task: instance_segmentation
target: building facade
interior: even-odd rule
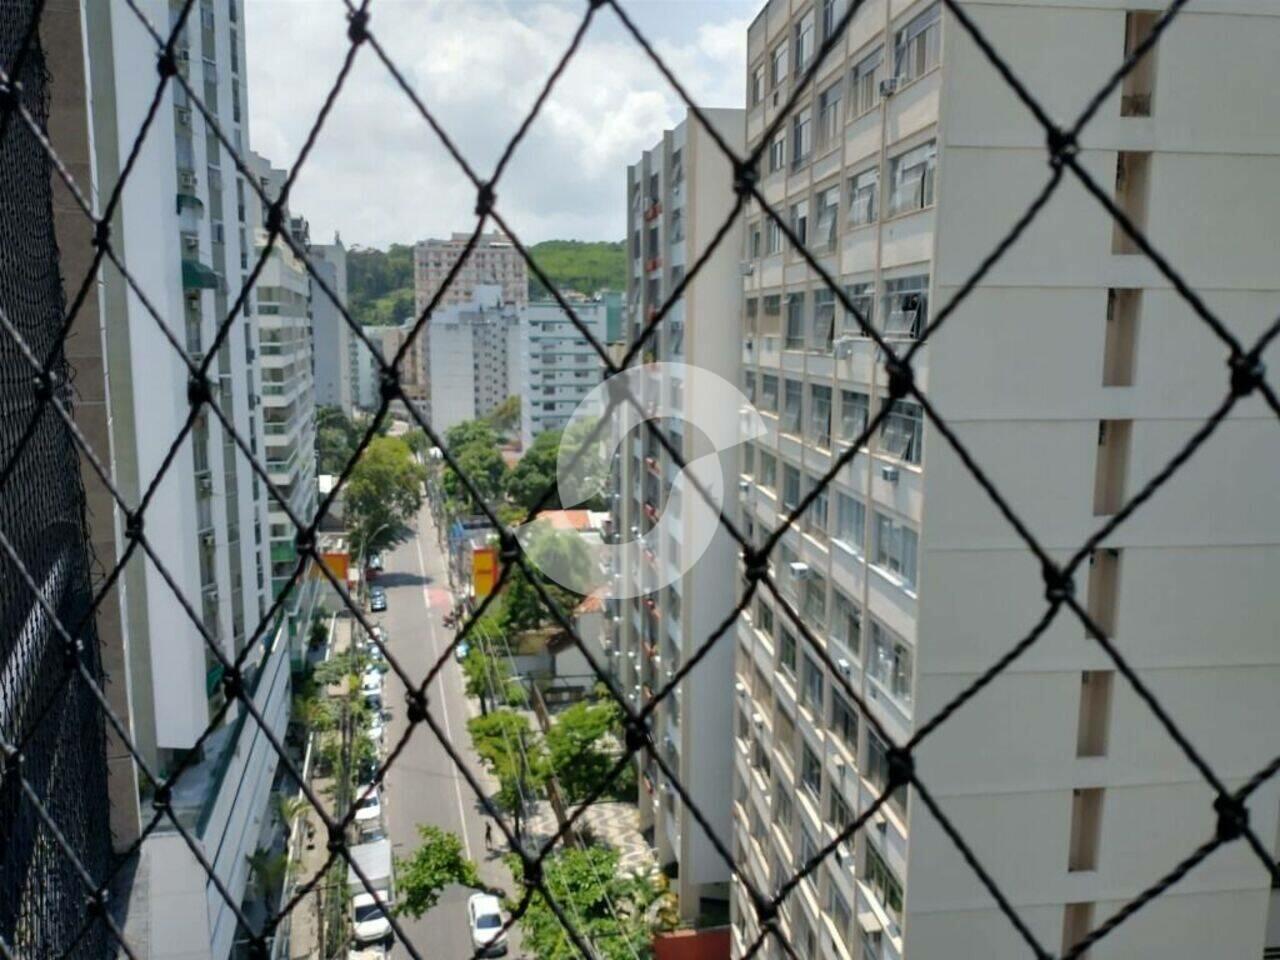
[[[467,305],[439,309],[421,335],[428,343],[431,426],[441,434],[458,423],[487,416],[509,397],[519,393],[524,376],[522,362],[520,313],[514,305],[504,302],[501,287],[481,284]]]
[[[224,703],[221,666],[209,650],[201,629],[228,660],[243,656],[249,691],[275,737],[283,737],[289,705],[289,635],[298,625],[284,616],[263,622],[271,602],[267,491],[217,416],[204,409],[158,483],[143,519],[156,560],[127,565],[113,600],[98,612],[104,635],[121,638],[108,695],[113,704],[125,704],[129,737],[151,768],[163,776],[186,764],[172,792],[174,813],[193,832],[221,885],[236,898],[250,893],[248,859],[272,824],[269,797],[278,760],[264,730],[235,702],[210,736],[200,739]],[[254,263],[256,202],[229,152],[211,132],[200,110],[176,83],[168,85],[115,213],[111,242],[147,300],[176,333],[193,363],[206,362],[213,400],[256,457],[266,457],[258,287],[226,321]],[[79,388],[107,398],[110,474],[128,502],[137,503],[162,466],[188,415],[188,368],[162,334],[155,317],[118,271],[104,266],[96,295],[106,362],[96,389],[89,370]],[[153,958],[225,958],[231,954],[236,917],[182,838],[164,819],[143,845],[123,909],[126,936]],[[91,131],[93,196],[111,195],[155,90],[136,65],[155,59],[155,42],[137,16],[123,5],[84,5],[87,121]],[[197,4],[175,47],[178,66],[242,157],[248,150],[242,3]],[[117,843],[124,848],[151,815],[150,792],[115,742],[109,745]],[[109,537],[95,525],[95,538],[117,558],[130,546],[119,510]],[[138,8],[154,23],[169,27],[179,11],[158,0],[146,0]],[[175,586],[200,619],[194,623],[175,594]]]
[[[440,306],[467,306],[480,285],[499,285],[503,301],[521,306],[528,302],[527,266],[520,254],[503,233],[496,232],[482,235],[440,301]],[[454,265],[463,254],[470,237],[469,233],[455,233],[448,239],[429,239],[415,244],[414,252],[415,314],[421,315],[443,284]]]
[[[701,559],[662,590],[651,590],[660,566],[683,569],[685,545],[691,543],[693,514],[670,494],[679,468],[646,429],[619,438],[613,527],[624,541],[646,532],[653,547],[638,567],[613,571],[620,581],[645,594],[634,599],[611,600],[605,641],[618,685],[638,704],[653,695],[729,613],[734,601],[735,544],[719,529]],[[692,263],[702,255],[731,212],[734,201],[730,163],[695,119],[686,118],[627,169],[627,192],[629,261],[625,322],[627,343],[634,342]],[[653,733],[666,759],[726,845],[732,828],[724,793],[732,773],[732,759],[725,746],[731,739],[732,648],[719,644],[656,710]],[[735,381],[739,357],[725,345],[738,342],[741,288],[738,258],[741,224],[735,225],[664,319],[645,349],[644,359],[698,367]],[[704,905],[727,900],[728,868],[651,757],[640,755],[640,821],[663,865],[678,865],[677,891],[683,918],[696,919]],[[707,452],[683,421],[695,422],[699,397],[678,372],[663,386],[680,415],[664,425],[686,463]],[[711,109],[704,111],[731,146],[742,148],[742,110]],[[726,477],[733,474],[737,457],[729,450],[721,458]],[[727,482],[725,509],[736,510],[737,489]]]
[[[736,669],[734,832],[739,869],[761,890],[775,890],[886,788],[888,745],[844,690],[856,690],[892,742],[902,743],[1027,634],[1046,609],[1040,566],[915,401],[888,399],[883,356],[755,204],[749,209],[743,271],[743,385],[767,421],[767,436],[742,450],[742,525],[760,539],[777,526],[888,403],[885,419],[773,551],[773,575],[838,670],[828,671],[771,596],[759,596],[739,624]],[[1065,560],[1183,445],[1227,391],[1221,345],[1070,173],[1036,221],[912,361],[915,379],[1040,542]],[[763,155],[762,192],[872,323],[899,350],[909,348],[1027,208],[1048,177],[1043,132],[951,13],[929,0],[864,2]],[[1019,659],[915,749],[915,770],[1047,953],[1065,952],[1188,854],[1213,830],[1212,794],[1112,662],[1071,614],[1062,614]],[[1234,784],[1265,764],[1276,722],[1280,651],[1273,642],[1280,606],[1264,582],[1280,548],[1276,446],[1262,443],[1264,409],[1251,400],[1236,406],[1204,455],[1105,540],[1076,577],[1076,593],[1221,777]],[[1280,42],[1280,20],[1249,3],[1225,3],[1180,20],[1105,102],[1083,134],[1080,161],[1218,313],[1240,318],[1236,333],[1249,344],[1280,307],[1280,287],[1261,244],[1277,202],[1263,186],[1280,164],[1274,99],[1243,93],[1265,87],[1263,61],[1239,53]],[[1026,957],[1028,948],[926,807],[904,789],[788,896],[780,927],[801,955],[840,958]],[[1156,13],[1085,4],[970,3],[965,8],[1053,117],[1073,118],[1153,25]],[[1261,956],[1268,940],[1269,878],[1242,844],[1220,852],[1088,950],[1090,958]],[[749,27],[747,146],[756,146],[845,9],[842,3],[772,0]],[[1251,799],[1252,824],[1274,850],[1277,802],[1274,784]],[[735,888],[733,952],[739,956],[758,932],[751,903]],[[1196,93],[1186,79],[1208,63],[1231,101]]]
[[[555,301],[535,301],[522,311],[521,353],[525,375],[518,393],[521,397],[521,440],[526,450],[537,435],[550,430],[561,430],[588,393],[601,382],[604,365],[595,347],[570,320]],[[574,312],[598,343],[604,343],[606,337],[608,304],[601,298],[584,299],[571,302]]]
[[[312,279],[311,305],[314,354],[315,400],[317,404],[338,407],[349,417],[353,410],[355,387],[358,375],[353,354],[357,340],[350,326],[334,302]],[[312,265],[336,296],[342,307],[347,307],[347,274],[346,249],[336,234],[331,244],[311,244]]]

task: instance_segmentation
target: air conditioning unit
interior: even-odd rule
[[[740,265],[742,276],[750,276],[754,274],[754,262],[747,260],[743,260]]]
[[[192,112],[190,107],[179,107],[175,110],[177,122],[180,126],[190,128],[192,120]]]
[[[879,90],[881,97],[888,97],[896,93],[899,88],[900,80],[896,77],[890,77],[881,80],[879,86]]]
[[[752,485],[750,481],[746,480],[740,480],[738,485],[740,493],[746,493],[750,491]]]
[[[198,477],[198,488],[201,494],[208,495],[212,493],[213,485],[211,477],[206,475]]]
[[[835,339],[833,346],[837,357],[841,359],[848,359],[852,357],[854,350],[855,338],[846,336]]]
[[[215,534],[211,531],[206,531],[200,535],[201,544],[207,547],[213,547],[216,541]]]
[[[841,658],[836,661],[836,665],[841,674],[847,676],[851,675],[852,666],[849,660]]]
[[[183,236],[183,243],[185,248],[192,251],[197,250],[199,245],[199,240],[197,235],[193,233],[188,233]]]
[[[789,563],[789,571],[792,578],[796,580],[803,580],[807,578],[810,572],[810,566],[806,563],[797,561]]]
[[[897,483],[899,476],[899,470],[895,467],[886,465],[881,467],[880,471],[882,479],[891,483]]]
[[[180,47],[175,52],[175,58],[177,62],[185,64],[190,62],[191,56],[189,47]]]
[[[763,726],[764,720],[763,716],[759,713],[754,713],[751,718],[753,724],[756,728],[760,728]]]
[[[745,696],[747,692],[746,686],[740,681],[736,681],[735,684],[735,692],[740,696]]]
[[[197,186],[197,178],[195,173],[191,171],[183,171],[179,177],[180,186],[185,190],[194,191]]]

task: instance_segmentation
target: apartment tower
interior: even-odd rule
[[[574,412],[601,380],[604,368],[595,346],[574,324],[554,300],[533,301],[522,313],[522,358],[526,374],[522,382],[522,442],[526,450],[537,435],[552,430],[562,430]],[[605,343],[608,305],[603,298],[573,299],[569,305],[597,343]]]
[[[514,305],[503,301],[503,292],[499,286],[482,284],[475,288],[468,305],[440,308],[420,336],[428,344],[431,425],[440,434],[461,422],[486,417],[509,397],[519,393],[522,377],[520,315]]]
[[[622,540],[633,540],[644,531],[658,548],[646,553],[637,568],[613,571],[635,598],[609,601],[610,621],[605,641],[617,683],[636,706],[654,695],[728,614],[734,601],[735,544],[719,530],[704,556],[687,565],[684,545],[691,543],[692,511],[670,493],[679,468],[646,428],[622,436],[615,475],[614,526]],[[627,169],[628,263],[625,339],[632,344],[682,279],[687,266],[703,255],[734,205],[730,162],[691,113]],[[726,847],[731,833],[725,790],[732,774],[730,751],[732,647],[722,642],[660,704],[653,721],[654,742]],[[739,357],[725,346],[738,341],[741,288],[738,258],[742,236],[739,220],[664,318],[645,347],[642,359],[702,368],[734,382]],[[639,753],[640,823],[664,867],[675,866],[681,915],[692,921],[707,907],[727,900],[729,869],[651,756]],[[679,371],[661,386],[679,415],[661,424],[686,463],[709,452],[695,428],[700,397]],[[743,112],[735,108],[702,111],[733,149],[742,149]],[[692,567],[660,590],[655,587],[660,571],[676,571]],[[731,449],[720,455],[726,478],[731,478],[737,458]],[[726,480],[726,509],[736,510],[737,486]]]
[[[337,298],[336,303],[312,280],[311,302],[314,355],[315,400],[317,404],[338,407],[349,417],[353,410],[358,374],[355,364],[358,340],[338,307],[347,308],[347,265],[346,248],[336,234],[331,244],[311,244],[312,265]]]
[[[934,0],[866,0],[762,154],[762,193],[897,352],[925,338],[912,362],[915,380],[1041,544],[1063,562],[1182,447],[1229,391],[1224,347],[1069,170],[1046,208],[942,328],[926,337],[930,322],[1020,217],[1050,177],[1043,131],[952,13]],[[837,669],[829,672],[767,592],[739,622],[733,828],[740,871],[761,891],[774,891],[885,789],[887,746],[841,687],[851,685],[894,743],[903,743],[1030,631],[1047,608],[1039,564],[915,401],[888,399],[883,356],[756,204],[749,210],[743,277],[743,382],[767,421],[767,436],[742,450],[742,522],[760,538],[780,523],[887,403],[886,417],[775,549],[772,572]],[[915,771],[1048,954],[1067,951],[1214,833],[1213,793],[1099,645],[1068,611],[998,677],[915,749]],[[1237,785],[1274,755],[1280,656],[1274,571],[1280,562],[1279,457],[1273,415],[1248,398],[1163,490],[1106,538],[1075,577],[1075,593],[1226,784]],[[1078,161],[1246,344],[1280,313],[1274,226],[1280,203],[1270,186],[1280,169],[1280,104],[1271,93],[1280,17],[1254,3],[1231,0],[1183,13],[1083,130]],[[781,910],[781,929],[803,957],[1015,960],[1031,952],[918,796],[904,789],[790,894]],[[1052,117],[1069,123],[1154,25],[1156,10],[1069,3],[963,3],[964,9]],[[1261,957],[1268,940],[1269,877],[1245,844],[1227,845],[1091,948],[1089,958]],[[772,0],[749,27],[747,145],[756,148],[846,10],[841,0]],[[1250,797],[1251,824],[1274,851],[1278,792],[1272,783]],[[753,909],[735,887],[733,952],[739,956],[757,933]]]

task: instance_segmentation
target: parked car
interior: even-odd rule
[[[373,588],[370,592],[370,610],[373,612],[382,612],[387,610],[387,600],[385,592],[379,588]]]
[[[375,788],[366,795],[370,784],[361,784],[356,791],[356,810],[354,819],[358,827],[363,824],[372,821],[377,822],[381,820],[382,810],[380,796],[381,792],[380,788]]]
[[[382,555],[380,552],[374,552],[369,559],[369,567],[376,571],[382,571],[384,567],[384,563]]]
[[[348,953],[347,960],[387,960],[387,954],[384,945],[370,945],[351,949]]]
[[[383,679],[383,672],[375,666],[371,666],[367,667],[362,675],[362,680],[361,685],[363,693],[380,693],[382,689]]]
[[[469,643],[465,640],[460,642],[455,646],[454,651],[455,659],[461,664],[466,658],[470,649]]]
[[[387,911],[391,905],[382,894],[377,895],[365,892],[352,897],[353,923],[353,937],[358,944],[374,943],[386,940],[392,933]]]
[[[476,893],[468,899],[467,907],[471,938],[474,947],[482,955],[494,954],[501,955],[507,952],[507,942],[506,933],[502,930],[503,922],[499,900],[495,896],[485,893]]]
[[[378,746],[382,744],[385,733],[385,729],[382,717],[376,716],[367,729],[367,736]]]

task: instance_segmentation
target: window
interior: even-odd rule
[[[849,113],[851,118],[859,117],[873,109],[879,101],[879,83],[882,77],[883,49],[878,48],[855,65],[850,74],[849,93]]]
[[[802,693],[802,703],[818,717],[822,716],[824,681],[821,667],[812,659],[806,655],[804,659],[804,675]]]
[[[771,374],[761,374],[761,405],[767,412],[778,413],[778,376]]]
[[[779,707],[776,712],[775,719],[774,744],[790,762],[794,762],[796,726],[793,718],[784,710]]]
[[[912,80],[926,73],[938,64],[940,57],[940,13],[938,5],[934,6],[913,20],[895,35],[895,61],[894,76],[904,82]]]
[[[868,754],[866,768],[867,777],[878,792],[882,792],[888,783],[888,770],[887,749],[884,743],[874,731],[868,730]],[[907,792],[908,788],[904,786],[897,789],[890,795],[889,803],[898,813],[905,816],[907,807]]]
[[[828,821],[838,833],[846,828],[852,821],[852,813],[848,803],[834,787],[829,799],[828,814]],[[831,892],[836,892],[834,885]]]
[[[754,371],[744,371],[744,390],[749,401],[755,404],[756,400],[756,375]]]
[[[1104,792],[1102,788],[1073,789],[1072,796],[1068,862],[1068,872],[1097,870]]]
[[[841,119],[840,109],[842,92],[840,83],[836,82],[820,93],[818,100],[818,129],[817,133],[819,149],[835,145],[839,139]]]
[[[865,393],[841,389],[841,398],[840,441],[851,444],[865,431],[869,416],[869,397]]]
[[[786,160],[786,137],[785,132],[780,134],[771,142],[769,152],[769,162],[768,169],[769,173],[776,173],[784,168]]]
[[[774,618],[772,608],[764,601],[762,597],[758,597],[756,607],[755,622],[758,630],[772,638]]]
[[[1109,715],[1114,671],[1084,671],[1081,675],[1081,687],[1077,742],[1077,756],[1086,757],[1106,756],[1107,750]]]
[[[824,42],[831,37],[844,12],[844,0],[821,0],[821,37]]]
[[[856,226],[874,222],[877,216],[877,197],[879,173],[879,167],[873,167],[849,178],[849,221],[851,225]]]
[[[756,66],[751,72],[750,87],[750,100],[752,107],[758,104],[764,99],[765,89],[765,67],[763,63]]]
[[[835,299],[834,292],[828,288],[824,287],[814,292],[813,336],[810,345],[811,350],[829,354],[833,346],[833,334],[835,307]]]
[[[889,412],[881,422],[880,437],[880,447],[882,452],[911,464],[920,464],[922,452],[923,424],[923,413],[920,405],[911,401],[898,400],[893,402]]]
[[[799,381],[785,380],[785,388],[784,405],[781,428],[784,432],[796,435],[800,435],[801,429],[802,385]]]
[[[763,302],[761,332],[767,336],[771,335],[775,337],[779,331],[779,327],[781,308],[781,296],[776,294],[763,297]]]
[[[815,17],[815,12],[811,10],[800,19],[795,28],[795,73],[798,77],[809,64],[814,51]]]
[[[816,251],[832,250],[836,247],[838,219],[839,191],[838,186],[832,186],[817,193],[815,197],[815,227],[813,247]]]
[[[799,502],[800,494],[800,475],[798,469],[788,464],[784,464],[783,473],[783,482],[782,505],[785,510],[790,511],[794,509]]]
[[[825,542],[828,519],[828,494],[827,487],[818,478],[808,477],[806,481],[806,494],[813,491],[813,499],[803,515],[802,520],[805,531]]]
[[[868,667],[871,676],[877,680],[897,699],[909,706],[912,700],[912,655],[910,649],[902,642],[890,636],[886,629],[873,619],[871,626],[871,644]]]
[[[771,86],[775,90],[786,82],[788,67],[788,48],[785,41],[774,48],[771,57],[771,69],[770,74]]]
[[[760,456],[760,473],[759,484],[764,490],[773,491],[776,485],[776,458],[769,454],[762,452]]]
[[[792,130],[792,170],[798,169],[808,162],[812,148],[812,107],[806,107],[798,112],[793,119]]]
[[[875,299],[873,283],[868,282],[845,285],[846,298],[861,317],[862,322],[869,326],[873,324],[875,315]],[[849,336],[865,336],[864,330],[857,316],[852,311],[845,309],[843,316],[842,330]]]
[[[856,754],[857,748],[858,720],[853,708],[844,697],[833,689],[832,696],[831,723],[831,730],[850,751]]]
[[[821,765],[817,756],[806,742],[802,747],[801,774],[801,783],[816,801],[820,797],[821,789]],[[807,857],[802,854],[806,862],[816,851],[816,847]]]
[[[777,221],[771,217],[766,221],[765,228],[765,236],[766,240],[765,251],[766,255],[771,255],[779,253],[782,248],[782,240],[783,236],[781,227]]]
[[[856,657],[860,654],[861,624],[861,615],[857,606],[841,592],[835,591],[833,595],[833,614],[831,626],[831,635]]]
[[[890,216],[927,207],[933,205],[936,167],[936,142],[931,141],[890,160],[890,187],[889,212]]]
[[[784,348],[790,350],[799,350],[804,348],[805,342],[805,293],[792,293],[787,296],[787,315],[786,334],[784,342]]]
[[[808,242],[808,216],[809,206],[807,198],[790,205],[790,226],[798,244],[803,245]]]
[[[1120,113],[1122,117],[1151,116],[1155,71],[1156,48],[1154,46],[1147,49],[1131,70],[1126,74],[1122,83]],[[1126,59],[1134,54],[1139,46],[1148,41],[1160,16],[1158,12],[1153,10],[1142,11],[1134,10],[1126,13],[1125,32],[1125,51]]]
[[[874,547],[875,564],[895,574],[907,589],[914,590],[916,581],[917,549],[918,538],[915,531],[876,510],[875,517],[875,531],[876,541]]]
[[[792,824],[793,816],[793,806],[790,793],[782,784],[777,784],[773,792],[774,800],[774,810],[775,822],[785,830],[789,830]]]
[[[841,893],[839,887],[832,881],[828,881],[827,912],[831,922],[838,932],[841,940],[847,948],[852,948],[852,914],[848,903]],[[842,809],[843,819],[835,829],[839,830],[851,820],[849,809],[842,799],[833,795],[831,807],[831,822],[837,824],[837,801]]]
[[[896,925],[902,923],[902,889],[900,883],[872,844],[868,843],[866,847],[866,859],[863,879],[876,895]]]
[[[825,449],[830,449],[831,431],[831,387],[812,385],[810,389],[810,404],[808,432],[809,439],[818,446]]]
[[[886,335],[918,339],[927,324],[929,279],[926,274],[885,281],[884,297],[884,331]]]
[[[842,493],[837,493],[837,525],[835,537],[854,553],[862,554],[865,526],[865,506],[861,501]]]
[[[752,444],[748,443],[743,446],[742,467],[742,473],[747,476],[753,476],[755,453],[755,448]],[[672,540],[673,544],[676,541]]]
[[[748,298],[745,304],[745,323],[746,333],[750,336],[755,335],[757,328],[757,323],[759,312],[759,300],[756,298]]]
[[[784,626],[781,631],[781,637],[779,647],[779,665],[788,676],[794,678],[796,669],[796,640],[794,634]]]

